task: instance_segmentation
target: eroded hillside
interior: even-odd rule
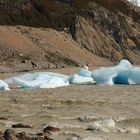
[[[1,71],[21,71],[26,70],[50,68],[72,66],[81,66],[82,64],[95,65],[108,65],[117,62],[121,59],[125,58],[136,64],[140,64],[140,8],[132,5],[124,0],[51,0],[14,0],[16,1],[8,0],[0,0],[0,45],[1,49],[0,54]]]

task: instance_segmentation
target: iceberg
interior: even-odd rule
[[[49,72],[41,72],[29,73],[23,74],[13,77],[4,80],[4,82],[6,82],[8,84],[15,84],[19,87],[24,88],[54,88],[58,87],[67,86],[70,84],[84,84],[95,83],[95,82],[91,76],[92,76],[92,72],[89,71],[87,66],[83,67],[85,68],[79,69],[81,70],[77,73],[71,76],[69,75],[65,75],[57,73]]]
[[[95,82],[92,77],[87,77],[81,76],[77,74],[75,74],[68,79],[68,80],[70,84],[90,84],[95,83]]]
[[[92,72],[89,71],[87,66],[83,66],[85,67],[83,69],[82,67],[78,73],[79,76],[87,77],[91,77],[92,76]]]
[[[92,76],[97,83],[97,84],[104,85],[122,84],[128,85],[129,84],[140,84],[140,68],[138,67],[133,67],[128,60],[121,60],[119,64],[113,67],[109,67],[97,69],[93,71]]]
[[[53,76],[61,78],[65,80],[66,80],[70,77],[68,75],[58,74],[60,73],[46,72],[36,72],[34,73],[29,73],[18,75],[17,76],[8,78],[4,80],[6,83],[10,84],[15,83],[14,80],[14,78],[18,78],[26,81],[32,81],[40,77],[44,77],[45,80],[45,77],[43,76],[48,75]]]
[[[41,79],[40,80],[28,81],[23,80],[18,78],[14,78],[14,82],[19,86],[23,88],[53,88],[65,86],[68,86],[69,84],[66,80],[66,82],[60,78],[56,77],[48,77],[48,79],[40,81]]]
[[[9,85],[2,80],[0,80],[0,89],[3,90],[10,90]]]
[[[35,73],[30,73],[21,75],[7,79],[4,81],[8,83],[8,84],[12,84],[13,83],[23,88],[54,88],[58,87],[67,86],[69,85],[69,83],[67,79],[68,79],[68,76],[60,74],[48,72],[39,72]]]
[[[94,80],[95,80],[97,84],[104,85],[113,85],[114,84],[113,79],[116,75],[117,77],[117,75],[116,71],[111,68],[103,68],[105,67],[98,69],[93,71],[93,72],[92,76]]]
[[[92,76],[92,72],[88,70],[88,68],[89,67],[85,66],[79,70],[79,72],[71,76],[70,76],[68,80],[70,84],[91,84],[96,83],[93,78]]]
[[[115,66],[107,67],[102,67],[91,72],[92,71],[89,71],[87,66],[84,66],[86,67],[80,69],[80,71],[75,74],[71,75],[66,75],[57,73],[49,72],[39,72],[22,74],[17,76],[6,79],[4,81],[0,80],[0,89],[7,90],[9,90],[9,85],[11,84],[15,84],[19,87],[24,88],[53,88],[67,86],[71,84],[91,84],[96,83],[100,85],[107,85],[122,84],[129,85],[136,84],[140,84],[140,67],[136,67],[132,66],[130,62],[127,60],[121,60],[119,64]]]
[[[126,84],[133,85],[133,84],[137,85],[135,84],[139,85],[140,83],[140,68],[138,67],[133,67],[133,68],[126,70],[128,71],[123,71],[119,73],[117,77],[114,78],[114,83],[117,84]]]

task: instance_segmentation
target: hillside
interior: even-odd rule
[[[13,0],[0,0],[0,71],[5,72],[24,71],[36,69],[54,68],[58,68],[72,66],[81,66],[84,64],[91,66],[100,65],[109,65],[115,63],[124,58],[125,58],[136,64],[140,64],[140,8],[132,5],[124,0],[50,0]]]

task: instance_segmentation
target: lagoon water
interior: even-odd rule
[[[14,89],[10,92],[6,91],[0,91],[0,128],[3,130],[7,128],[11,128],[11,124],[19,123],[28,124],[34,127],[31,129],[17,129],[17,131],[36,132],[40,131],[45,125],[51,125],[55,126],[60,127],[61,131],[50,136],[56,140],[71,140],[75,139],[80,140],[139,140],[140,138],[140,85],[134,85],[130,86],[126,85],[101,86],[95,85],[72,85],[70,86],[61,88],[53,89],[42,89],[28,90]],[[67,69],[60,69],[59,72],[62,73],[71,74],[78,70],[77,68],[69,68]],[[13,74],[1,74],[1,77],[6,77],[13,76]],[[89,131],[87,130],[92,123],[93,128]],[[98,129],[97,127],[99,122],[101,123],[101,127]],[[57,69],[52,71],[58,71]]]

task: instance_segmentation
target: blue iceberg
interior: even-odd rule
[[[95,83],[94,79],[92,77],[92,72],[88,70],[88,68],[89,67],[85,66],[79,70],[79,72],[71,76],[70,76],[68,80],[70,84],[91,84]]]
[[[3,80],[5,81],[0,80],[0,89],[7,90],[9,90],[9,85],[11,84],[15,84],[19,87],[24,88],[53,88],[67,86],[71,84],[92,84],[96,82],[97,84],[102,85],[107,85],[122,84],[129,85],[136,84],[140,84],[140,68],[132,66],[130,62],[127,60],[121,60],[119,64],[115,66],[109,67],[104,67],[94,70],[93,72],[89,71],[87,66],[84,66],[86,67],[80,69],[80,71],[75,74],[71,75],[66,75],[57,73],[49,72],[39,72],[22,74],[18,76],[13,77]]]
[[[140,68],[138,67],[133,67],[128,60],[121,60],[119,64],[113,67],[104,67],[93,71],[92,76],[97,83],[97,84],[104,85],[123,84],[127,85],[130,84],[128,85],[135,84],[140,84]]]
[[[88,67],[86,66],[85,65],[83,69],[82,67],[78,73],[79,76],[86,77],[91,77],[92,76],[92,72],[88,70]]]

